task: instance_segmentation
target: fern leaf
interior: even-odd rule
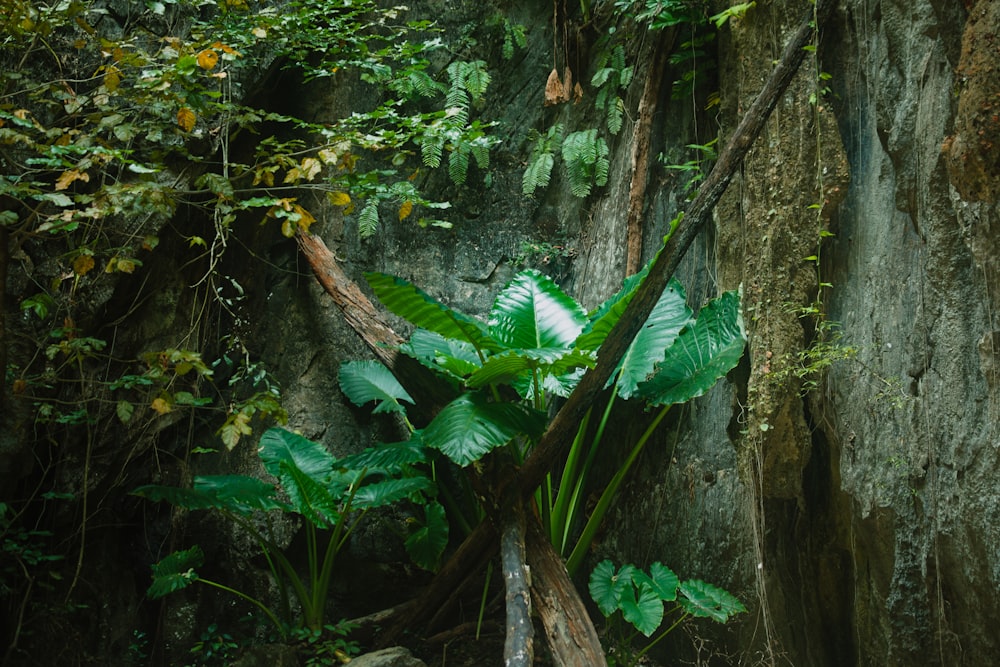
[[[616,96],[611,104],[608,105],[607,112],[607,126],[610,133],[616,135],[620,130],[622,126],[624,115],[624,104],[621,98]]]
[[[485,93],[491,81],[491,78],[486,68],[486,62],[479,60],[467,64],[463,77],[465,88],[472,97],[474,101],[478,101]]]
[[[377,230],[379,223],[378,201],[372,199],[360,213],[358,222],[359,230],[359,234],[361,238],[367,238],[373,236]]]
[[[431,136],[425,135],[421,144],[421,152],[424,165],[428,167],[435,168],[440,166],[444,145],[444,138],[440,136]]]
[[[485,170],[489,168],[490,160],[490,145],[486,142],[478,139],[473,141],[470,145],[471,152],[479,168]]]
[[[469,163],[469,149],[464,145],[449,153],[449,158],[448,169],[451,180],[457,185],[463,185],[466,180]]]
[[[545,152],[535,157],[529,164],[522,178],[522,192],[526,195],[532,195],[537,188],[544,188],[549,184],[551,173],[554,163],[554,158],[551,152]]]

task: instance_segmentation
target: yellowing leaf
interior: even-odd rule
[[[211,45],[213,49],[222,50],[225,54],[240,57],[243,55],[241,53],[229,46],[222,43],[223,42],[216,41]]]
[[[158,397],[152,401],[151,408],[159,414],[164,415],[171,412],[172,408],[169,402],[162,397]]]
[[[305,233],[309,233],[309,227],[315,222],[315,218],[305,209],[296,203],[293,208],[293,210],[298,216],[297,224]]]
[[[65,190],[74,182],[78,180],[89,182],[89,174],[80,171],[76,169],[71,169],[62,173],[55,183],[55,190]]]
[[[267,36],[267,32],[263,27],[257,26],[251,30],[253,35],[259,39],[265,39]]]
[[[402,205],[399,210],[398,215],[398,219],[401,221],[405,219],[412,213],[413,207],[413,203],[407,199]]]
[[[300,169],[305,178],[310,181],[322,170],[322,165],[318,159],[306,157],[301,161]]]
[[[136,261],[129,259],[123,259],[118,259],[116,268],[120,272],[128,274],[132,274],[136,267]]]
[[[177,123],[180,128],[186,132],[190,132],[195,127],[196,121],[196,116],[193,110],[188,107],[181,107],[177,113]]]
[[[343,192],[333,192],[329,194],[329,199],[333,205],[341,206],[345,206],[351,203],[351,198],[347,193]]]
[[[205,49],[197,54],[197,63],[202,69],[209,70],[213,69],[216,65],[218,63],[219,57],[218,53],[212,49]]]
[[[286,238],[290,238],[294,236],[295,232],[295,226],[290,220],[286,219],[282,223],[281,228],[281,232]]]
[[[95,266],[95,262],[92,256],[87,254],[81,254],[73,261],[73,271],[79,276],[84,276]]]
[[[286,184],[294,183],[301,179],[303,175],[299,167],[292,167],[286,174],[283,183]]]
[[[220,436],[228,450],[232,450],[238,443],[242,435],[248,435],[252,433],[252,429],[249,424],[251,416],[245,412],[240,412],[231,416],[219,431]]]
[[[272,187],[274,184],[274,167],[269,168],[257,169],[254,173],[254,177],[252,185],[255,186],[262,183],[267,187]]]

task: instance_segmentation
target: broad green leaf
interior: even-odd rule
[[[617,377],[619,395],[626,400],[636,393],[638,384],[646,380],[652,373],[657,362],[663,359],[665,350],[669,348],[685,325],[690,324],[692,312],[686,304],[686,299],[683,288],[676,279],[672,279],[661,295],[649,317],[636,335],[622,359]]]
[[[239,475],[217,475],[213,476],[196,476],[193,481],[194,491],[211,495],[230,508],[235,506],[244,512],[251,510],[267,510],[284,508],[283,504],[276,500],[275,495],[276,491],[274,486],[258,478]]]
[[[393,443],[380,444],[357,454],[350,455],[337,461],[337,467],[346,470],[366,470],[370,473],[382,472],[389,474],[395,473],[407,466],[427,462],[427,453],[419,432],[416,432],[409,441]]]
[[[425,329],[416,329],[407,343],[400,346],[400,351],[416,359],[425,366],[444,375],[460,380],[475,372],[482,364],[474,347],[466,341],[447,338]]]
[[[483,324],[466,315],[447,307],[404,279],[380,273],[371,272],[364,275],[376,295],[387,309],[418,327],[437,333],[444,337],[467,341],[479,350],[494,350],[499,349],[496,343],[488,335]]]
[[[339,497],[335,497],[330,490],[314,478],[308,475],[290,461],[283,461],[280,466],[281,470],[280,479],[284,490],[288,495],[293,509],[304,516],[310,523],[324,529],[331,525],[335,525],[340,519]]]
[[[622,596],[620,604],[624,618],[641,632],[648,637],[657,629],[662,621],[664,611],[663,602],[648,584],[643,583],[636,586],[629,586]]]
[[[422,526],[415,531],[407,538],[405,545],[407,552],[416,565],[424,569],[432,571],[436,570],[448,540],[449,528],[444,508],[441,504],[435,501],[431,501],[424,505],[425,518]]]
[[[538,370],[543,376],[543,388],[547,390],[556,388],[559,395],[565,395],[566,388],[559,382],[551,383],[547,381],[554,375],[567,376],[577,369],[593,367],[595,362],[593,354],[567,349],[533,350],[513,350],[495,355],[487,359],[482,368],[471,375],[467,381],[467,386],[474,388],[495,384],[515,384],[523,397],[530,398],[534,395],[530,387],[531,371]],[[565,380],[570,384],[569,391],[575,386],[571,380]],[[527,391],[522,390],[522,384],[526,385]],[[521,378],[524,382],[515,382]]]
[[[318,482],[325,480],[334,468],[334,458],[323,446],[295,433],[277,427],[270,429],[263,434],[260,441],[259,455],[266,470],[275,477],[282,477],[281,464],[285,463],[300,470],[305,474]]]
[[[650,568],[650,575],[640,571],[634,574],[633,579],[637,585],[647,584],[662,601],[667,602],[675,600],[677,596],[677,589],[679,585],[679,580],[675,573],[660,562],[654,562]]]
[[[600,562],[591,573],[588,586],[591,597],[606,618],[619,609],[619,592],[616,586],[618,578],[618,573],[612,561],[607,559]]]
[[[176,506],[191,510],[216,509],[231,511],[243,515],[247,514],[256,509],[269,510],[284,507],[274,497],[275,491],[274,487],[256,478],[236,475],[224,475],[222,476],[200,476],[195,478],[194,488],[187,488],[159,485],[148,485],[137,488],[131,493],[152,501],[165,501]]]
[[[405,409],[398,401],[405,400],[413,405],[414,401],[401,385],[390,370],[377,361],[354,361],[342,363],[339,372],[339,381],[342,392],[355,404],[360,407],[372,401],[376,402],[374,413],[392,412],[405,413]]]
[[[656,367],[654,376],[646,382],[639,384],[638,394],[654,405],[665,405],[682,403],[705,393],[738,363],[745,345],[745,337],[740,309],[740,300],[737,292],[727,292],[702,308],[695,322],[682,330],[666,353],[665,357]]]
[[[489,403],[482,394],[463,394],[447,405],[432,421],[423,432],[424,443],[428,446],[439,450],[460,466],[464,466],[477,460],[493,449],[504,444],[521,433],[536,439],[544,426],[545,418],[543,414],[520,405],[507,403]]]
[[[726,622],[730,616],[747,611],[743,604],[734,596],[726,591],[715,586],[699,580],[689,580],[680,583],[680,591],[682,596],[679,600],[682,607],[693,616],[711,618],[717,622],[722,623]]]
[[[520,273],[504,288],[494,301],[489,320],[489,331],[492,337],[508,348],[525,349],[567,349],[572,347],[586,323],[586,313],[578,303],[562,291],[550,278],[535,270],[528,270]]]
[[[174,552],[152,566],[153,581],[147,592],[147,596],[151,599],[157,599],[173,592],[180,590],[197,581],[198,575],[193,569],[202,565],[204,558],[202,550],[196,545],[187,550]]]
[[[366,484],[359,489],[354,497],[353,506],[359,509],[365,509],[388,505],[410,497],[414,494],[433,491],[435,487],[433,482],[428,478],[420,476],[418,477],[392,478]]]

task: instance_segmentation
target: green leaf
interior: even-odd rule
[[[298,469],[319,483],[328,478],[334,467],[334,458],[323,446],[295,433],[276,427],[268,430],[261,436],[259,454],[266,471],[277,477],[282,477],[282,463]]]
[[[645,584],[649,586],[653,591],[662,601],[667,602],[675,600],[677,596],[677,591],[679,584],[679,580],[675,573],[660,562],[654,562],[651,566],[649,575],[640,571],[636,572],[633,578],[637,585]]]
[[[699,580],[690,580],[680,583],[680,592],[682,596],[679,601],[682,607],[693,616],[710,618],[720,623],[725,623],[730,616],[747,611],[743,604],[734,596],[726,591],[715,586]]]
[[[663,602],[648,584],[643,583],[636,586],[629,586],[623,594],[620,603],[624,618],[641,632],[648,637],[657,629],[662,621],[664,611]]]
[[[681,330],[691,322],[692,312],[687,305],[683,288],[676,279],[671,279],[646,322],[637,334],[621,361],[617,377],[618,393],[621,397],[627,399],[636,393],[638,384],[645,381],[652,373],[657,362],[663,359],[665,351],[671,346]]]
[[[702,308],[695,323],[685,328],[667,351],[664,359],[657,365],[653,378],[639,385],[637,393],[654,405],[664,405],[682,403],[705,393],[722,377],[738,363],[745,345],[745,337],[740,309],[740,300],[737,292],[727,292]]]
[[[618,610],[620,590],[617,585],[619,577],[613,562],[607,559],[600,562],[591,573],[588,586],[590,594],[592,598],[606,618]]]
[[[309,522],[322,529],[335,525],[340,521],[341,517],[339,492],[335,496],[331,489],[321,483],[316,479],[307,475],[300,469],[286,461],[281,464],[282,473],[279,477],[283,489],[287,494],[291,503],[291,509],[299,513]],[[337,490],[341,491],[347,487],[342,487]]]
[[[391,504],[420,493],[432,492],[435,488],[433,482],[424,476],[388,479],[362,486],[357,492],[354,498],[354,507],[361,509],[379,507]]]
[[[256,478],[237,475],[222,475],[220,476],[197,476],[194,481],[194,488],[187,488],[159,485],[145,485],[134,490],[132,494],[154,501],[165,501],[176,506],[191,510],[216,509],[231,511],[244,516],[255,509],[270,510],[284,507],[274,498],[275,490],[273,486]]]
[[[547,276],[534,269],[521,272],[507,285],[495,299],[489,320],[489,333],[493,338],[509,348],[522,349],[560,349],[569,350],[587,322],[586,313],[578,303],[566,294]]]
[[[174,552],[152,566],[153,581],[147,592],[147,596],[151,599],[157,599],[171,593],[185,588],[198,580],[198,575],[193,569],[203,564],[204,556],[201,548],[196,545],[187,550]]]
[[[390,371],[380,363],[375,361],[354,361],[342,363],[339,372],[339,383],[344,394],[356,405],[360,407],[372,401],[376,402],[374,413],[392,412],[405,413],[405,409],[398,401],[403,400],[413,404],[413,400]]]
[[[340,469],[353,470],[367,469],[369,473],[380,472],[388,474],[396,473],[405,467],[427,461],[427,454],[420,433],[416,432],[409,441],[383,444],[367,449],[360,453],[348,456],[338,460],[337,465]]]
[[[424,520],[423,525],[412,533],[405,542],[405,546],[409,555],[417,566],[430,571],[436,570],[448,541],[449,527],[443,506],[434,500],[424,505]]]
[[[365,277],[377,297],[390,311],[407,320],[415,326],[431,331],[445,337],[469,342],[478,350],[497,350],[501,348],[487,334],[483,324],[466,315],[447,307],[404,279],[380,273],[366,273]]]
[[[400,351],[416,359],[425,366],[445,376],[460,380],[473,373],[481,367],[482,363],[473,346],[468,342],[445,337],[425,329],[417,329],[411,336],[409,341],[400,346]]]
[[[501,403],[489,403],[482,394],[462,394],[444,407],[422,433],[426,446],[438,449],[458,465],[464,466],[477,460],[496,447],[501,446],[520,434],[526,434],[532,439],[537,438],[545,424],[545,415],[517,404]]]
[[[575,343],[579,349],[597,351],[604,342],[608,334],[618,321],[648,273],[648,264],[637,273],[626,278],[622,287],[616,294],[608,299],[595,310],[589,314],[587,324]]]

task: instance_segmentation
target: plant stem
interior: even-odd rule
[[[636,662],[654,646],[690,616],[689,612],[685,611],[679,618],[651,642],[638,652],[635,655]]]
[[[239,597],[253,604],[263,611],[281,633],[283,637],[287,637],[287,628],[268,607],[258,600],[242,592],[220,583],[207,579],[198,577],[197,581],[230,593]]]

